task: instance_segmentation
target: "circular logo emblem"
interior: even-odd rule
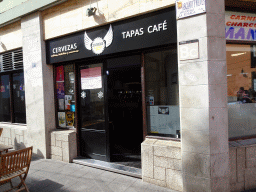
[[[91,46],[92,46],[92,51],[96,54],[100,54],[104,51],[105,47],[105,42],[102,38],[98,37],[95,39],[94,39]]]

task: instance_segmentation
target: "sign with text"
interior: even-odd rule
[[[176,15],[177,19],[179,19],[195,15],[203,13],[206,11],[205,4],[205,0],[176,0]]]
[[[225,14],[225,32],[226,30],[225,36],[227,40],[233,40],[252,41],[256,41],[256,14],[246,13],[236,12],[226,11]]]
[[[194,40],[186,41],[179,42],[179,54],[180,60],[186,60],[199,59],[199,40],[197,39]]]
[[[126,20],[117,22],[94,29],[84,31],[63,37],[47,41],[46,43],[47,63],[49,64],[72,60],[92,57],[133,50],[169,44],[177,42],[177,34],[175,12],[171,7],[163,10]]]

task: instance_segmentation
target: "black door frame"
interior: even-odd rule
[[[103,83],[104,89],[104,108],[105,124],[106,144],[106,161],[110,162],[110,148],[109,144],[110,144],[109,140],[109,136],[108,117],[107,92],[106,88],[107,84],[106,69],[106,59],[93,59],[95,60],[80,61],[75,63],[75,64],[77,71],[77,79],[76,77],[77,83],[77,127],[77,131],[78,137],[77,135],[78,141],[77,145],[78,149],[78,155],[81,156],[82,154],[81,138],[82,136],[81,132],[82,126],[80,122],[81,116],[80,110],[79,106],[81,101],[80,95],[81,93],[81,89],[80,70],[84,68],[85,66],[90,65],[96,64],[98,63],[102,63],[103,67],[102,80],[103,78],[104,85]]]

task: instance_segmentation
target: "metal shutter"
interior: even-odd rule
[[[1,72],[12,71],[14,70],[23,69],[23,54],[22,49],[18,49],[13,51],[4,53],[0,55],[0,68]]]

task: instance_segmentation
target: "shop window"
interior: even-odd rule
[[[145,88],[147,111],[147,119],[148,135],[152,135],[172,137],[179,137],[180,128],[179,105],[179,99],[178,76],[178,70],[177,55],[176,48],[172,50],[162,51],[150,53],[145,54]]]
[[[256,70],[255,66],[256,56],[256,50],[254,45],[232,44],[227,44],[226,48],[227,68],[227,77],[228,111],[229,137],[232,138],[249,136],[256,135],[256,100],[255,102],[256,94]]]
[[[73,63],[68,65],[64,65],[58,66],[55,68],[55,72],[56,76],[55,75],[56,84],[55,82],[56,88],[56,93],[57,113],[58,120],[57,124],[57,127],[62,128],[72,128],[74,127],[75,119],[75,105],[74,88],[75,88],[74,84],[75,78],[74,71],[74,67]]]
[[[26,123],[25,95],[24,75],[23,70],[23,63],[22,48],[14,51],[5,53],[0,55],[0,122],[22,123]]]

